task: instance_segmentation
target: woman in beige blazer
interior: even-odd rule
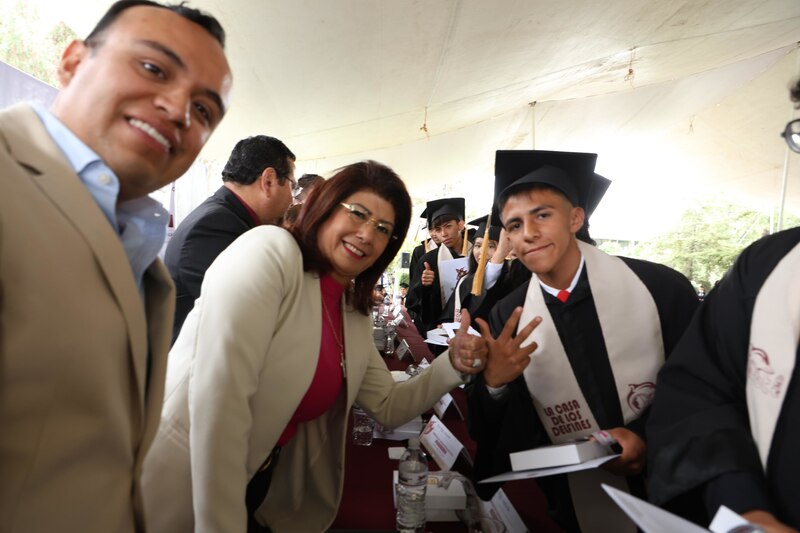
[[[280,227],[262,226],[247,232],[226,249],[208,270],[197,301],[169,356],[165,403],[158,435],[145,462],[143,477],[146,522],[150,533],[200,532],[295,531],[306,533],[326,530],[335,517],[342,494],[347,417],[351,405],[356,402],[384,426],[398,426],[431,407],[444,393],[462,383],[462,374],[482,368],[484,353],[465,352],[436,359],[431,367],[412,380],[396,385],[373,344],[370,296],[373,286],[400,248],[410,221],[411,203],[404,184],[391,169],[372,161],[346,166],[311,194],[290,233]]]

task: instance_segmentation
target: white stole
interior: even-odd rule
[[[440,245],[438,248],[437,257],[437,266],[442,264],[443,261],[452,260],[462,256],[453,257],[448,247],[444,245]],[[442,283],[442,278],[439,271],[437,272],[437,276],[442,309],[446,306],[447,302],[451,295],[446,293],[446,290]],[[468,254],[463,257],[468,257],[472,249],[472,243],[470,243],[468,247]],[[456,294],[458,294],[458,285],[463,278],[460,278],[456,284],[455,289]],[[457,302],[457,305],[460,304],[460,298]]]
[[[585,260],[585,266],[615,383],[625,424],[637,418],[651,404],[655,391],[656,376],[664,361],[664,347],[658,311],[649,290],[621,259],[604,253],[593,246],[577,241]],[[538,347],[523,373],[537,413],[551,440],[555,443],[573,441],[605,428],[600,428],[580,388],[544,300],[538,278],[534,273],[530,282],[517,332],[538,315],[544,319],[522,346],[537,342]],[[583,532],[602,531],[611,523],[620,525],[615,531],[635,531],[635,527],[603,494],[598,483],[604,482],[628,492],[626,478],[595,469],[569,475],[571,491],[577,516]],[[598,519],[600,515],[608,518]]]
[[[800,333],[800,278],[797,274],[800,267],[800,245],[796,245],[777,265],[769,275],[757,295],[752,314],[748,352],[746,394],[751,433],[758,448],[763,468],[766,470],[773,435],[794,368]]]
[[[455,259],[454,258],[448,247],[442,244],[438,247],[437,258],[437,266],[444,261]],[[437,279],[439,287],[440,298],[442,306],[446,305],[445,290],[442,284],[442,280],[437,268]]]
[[[454,302],[454,314],[453,321],[457,323],[461,323],[461,306],[460,287],[463,282],[468,276],[464,276],[457,282],[454,294],[455,301]]]

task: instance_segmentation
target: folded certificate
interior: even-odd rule
[[[726,533],[739,526],[748,524],[746,520],[726,507],[721,506],[710,526],[706,529],[640,499],[607,485],[603,484],[603,488],[620,508],[633,520],[644,533],[709,533]]]

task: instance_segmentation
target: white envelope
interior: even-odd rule
[[[705,529],[691,522],[622,491],[604,484],[601,486],[617,504],[639,527],[645,533],[709,533],[727,533],[736,526],[748,524],[746,520],[723,505],[716,514],[710,529]]]

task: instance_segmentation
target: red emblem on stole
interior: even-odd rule
[[[632,411],[638,415],[640,415],[651,403],[654,397],[656,385],[652,382],[645,382],[638,384],[629,384],[629,392],[627,398],[627,402]]]
[[[784,377],[780,375],[776,375],[775,370],[771,367],[769,357],[766,351],[751,344],[749,350],[747,366],[747,378],[749,382],[752,382],[757,390],[762,393],[776,398],[780,393],[784,383]]]

